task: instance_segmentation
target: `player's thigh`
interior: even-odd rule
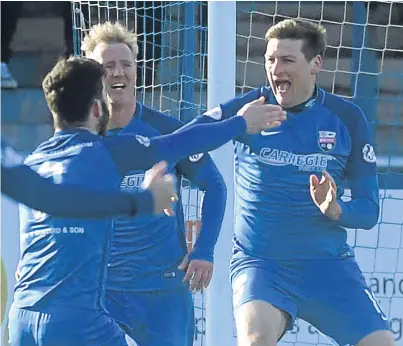
[[[239,270],[231,266],[232,273],[231,277],[234,313],[236,322],[238,339],[245,340],[249,338],[272,339],[277,341],[284,334],[285,330],[291,330],[296,314],[296,304],[287,292],[290,283],[282,273],[282,268],[273,264],[266,267],[243,267]]]
[[[36,345],[34,337],[34,332],[31,327],[35,324],[35,318],[31,312],[22,309],[18,309],[11,307],[9,314],[8,325],[9,337],[8,341],[10,346],[32,346]]]
[[[284,334],[289,316],[283,311],[275,307],[271,304],[265,301],[257,300],[252,300],[241,305],[237,310],[235,314],[235,318],[237,331],[238,344],[244,346],[252,345],[261,346],[274,346],[281,337]]]
[[[126,334],[139,343],[144,342],[146,335],[147,323],[147,312],[149,308],[147,304],[147,296],[141,293],[107,290],[105,296],[106,308],[111,316],[119,325]]]
[[[125,334],[116,322],[104,311],[87,311],[81,309],[79,310],[74,310],[69,313],[65,310],[52,314],[46,323],[41,323],[39,327],[38,332],[40,343],[37,345],[44,346],[66,346],[77,345],[96,346],[100,345],[107,346],[127,346],[125,338]]]
[[[356,344],[369,335],[377,331],[389,331],[389,324],[371,291],[366,284],[365,280],[354,258],[344,259],[332,259],[316,261],[309,261],[302,274],[304,281],[303,285],[304,295],[298,301],[298,315],[340,344]]]
[[[380,346],[378,345],[387,346],[394,346],[396,345],[392,334],[390,331],[386,331],[382,330],[381,331],[377,331],[370,334],[363,338],[357,345],[358,346]]]
[[[118,324],[110,315],[104,312],[98,314],[92,318],[87,319],[85,326],[82,330],[85,335],[85,345],[90,346],[92,345],[95,346],[101,345],[106,346],[127,346],[127,343],[125,339],[125,334]],[[80,333],[80,338],[84,334]]]
[[[191,346],[193,342],[195,326],[194,315],[194,309],[192,295],[187,287],[180,287],[182,288],[155,292],[148,295],[148,321],[146,329],[147,333],[147,344],[143,346]]]

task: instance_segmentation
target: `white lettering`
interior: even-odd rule
[[[275,166],[280,166],[293,165],[298,167],[300,171],[321,171],[327,168],[328,161],[335,159],[332,156],[323,154],[313,154],[303,155],[295,154],[283,150],[268,148],[262,148],[259,155],[256,156],[257,159],[263,163]]]

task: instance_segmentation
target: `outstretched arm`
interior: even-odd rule
[[[213,150],[223,145],[240,134],[246,132],[246,123],[243,117],[237,117],[215,124],[201,124],[180,132],[149,138],[141,135],[123,134],[119,136],[106,137],[104,141],[106,147],[121,173],[136,169],[147,170],[157,162],[162,161],[166,161],[170,164],[174,164],[183,159],[198,153]],[[134,160],[127,160],[131,156]]]
[[[269,98],[269,90],[266,86],[261,88],[255,89],[248,93],[235,98],[212,109],[197,117],[177,131],[180,132],[185,130],[190,127],[200,124],[208,124],[226,121],[234,116],[243,116],[247,123],[247,131],[240,135],[233,139],[247,144],[250,139],[250,135],[258,134],[261,130],[266,130],[280,126],[282,121],[286,120],[286,113],[280,105],[271,104],[267,101]],[[259,123],[259,118],[264,114],[265,116],[265,123],[260,128],[257,132],[257,123]]]
[[[136,194],[129,194],[123,193],[117,190],[99,191],[93,191],[77,186],[71,186],[54,184],[51,180],[45,179],[27,166],[21,163],[22,159],[15,151],[8,146],[2,143],[1,172],[1,192],[13,199],[32,208],[57,217],[82,218],[104,218],[116,216],[122,214],[136,215],[143,213],[152,213],[154,208],[153,196],[150,191],[143,191]]]

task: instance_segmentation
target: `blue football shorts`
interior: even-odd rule
[[[189,346],[193,345],[193,341],[195,329],[194,310],[192,295],[187,286],[175,289],[147,292],[131,292],[107,290],[106,297],[106,305],[107,309],[111,315],[119,324],[124,331],[128,335],[140,346]]]
[[[9,313],[9,345],[12,346],[105,346],[127,346],[124,333],[116,322],[104,311],[97,312],[84,309],[70,309],[64,308],[58,311],[56,310],[51,313],[40,312],[27,309],[20,309],[12,306]]]
[[[245,254],[241,251],[236,251],[231,261],[230,274],[233,294],[234,313],[242,304],[255,300],[263,300],[287,313],[290,316],[285,330],[291,330],[294,322],[297,317],[302,319],[311,324],[321,332],[335,340],[339,345],[355,344],[371,333],[380,330],[389,330],[389,324],[372,293],[368,287],[354,257],[313,260],[271,260],[253,257]]]

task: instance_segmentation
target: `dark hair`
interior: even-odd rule
[[[287,39],[302,40],[303,42],[301,50],[307,61],[311,61],[315,56],[319,55],[323,58],[327,44],[327,38],[326,29],[321,25],[309,21],[298,19],[286,19],[269,28],[265,36],[266,44],[271,38],[282,39]]]
[[[81,124],[87,121],[90,108],[96,99],[103,100],[103,85],[102,78],[104,74],[104,69],[99,63],[93,60],[81,57],[71,57],[69,58],[61,58],[43,80],[42,85],[47,103],[53,115],[55,124],[61,128],[74,124]]]

